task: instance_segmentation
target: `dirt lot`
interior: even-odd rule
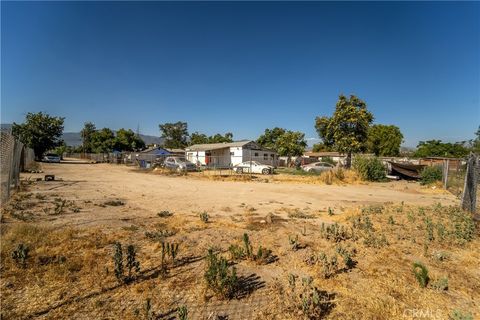
[[[2,211],[1,235],[2,239],[0,288],[1,292],[2,318],[137,319],[180,319],[179,307],[186,306],[189,319],[413,319],[421,317],[431,319],[447,319],[455,313],[480,318],[480,260],[478,230],[469,216],[454,206],[458,201],[454,196],[441,190],[402,181],[390,183],[327,185],[308,179],[292,180],[288,177],[260,177],[251,181],[235,181],[238,177],[213,178],[200,175],[168,176],[153,172],[144,172],[120,165],[67,163],[63,164],[44,164],[42,174],[23,174],[26,184]],[[235,268],[237,276],[232,294],[220,293],[206,284],[205,273],[210,260],[207,254],[209,247],[219,256],[227,259],[227,268]],[[114,256],[116,241],[125,248],[133,243],[141,270],[126,278],[116,278]],[[426,288],[419,285],[412,270],[413,263],[418,261],[428,268]],[[162,263],[162,244],[180,244],[176,258],[168,258]],[[19,252],[19,243],[29,247],[27,259],[12,259],[12,253]],[[55,174],[56,182],[32,181],[46,174]],[[250,247],[242,240],[248,234]]]
[[[329,207],[336,212],[362,205],[405,202],[414,205],[430,205],[439,202],[445,205],[452,205],[459,201],[449,193],[429,188],[423,188],[416,183],[410,183],[405,181],[386,183],[346,185],[327,185],[292,183],[287,182],[265,183],[263,176],[259,176],[259,182],[215,181],[196,175],[182,177],[161,175],[143,172],[133,168],[120,165],[98,164],[44,164],[45,173],[54,174],[59,181],[38,184],[32,192],[38,192],[54,194],[68,200],[96,202],[119,199],[127,204],[122,209],[103,210],[100,218],[94,210],[85,210],[74,216],[60,216],[49,224],[69,225],[76,224],[105,224],[109,226],[125,225],[124,219],[139,219],[153,217],[161,210],[167,210],[187,215],[198,215],[198,212],[206,211],[213,216],[233,216],[244,213],[245,208],[254,209],[257,214],[262,215],[275,212],[285,218],[286,214],[285,209],[298,208],[307,213],[326,213]],[[44,174],[24,174],[25,178],[43,177]]]

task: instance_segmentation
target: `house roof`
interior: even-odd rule
[[[188,151],[197,151],[214,150],[233,147],[242,147],[247,144],[253,142],[252,140],[241,140],[243,141],[239,141],[227,143],[222,143],[202,144],[197,144],[190,146],[185,149]]]

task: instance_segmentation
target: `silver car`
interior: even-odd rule
[[[305,165],[301,166],[302,170],[306,171],[307,172],[316,172],[318,173],[330,170],[334,168],[334,167],[332,164],[324,162],[314,162],[316,163],[312,163]]]
[[[175,170],[179,172],[184,171],[197,171],[197,169],[196,165],[182,157],[167,157],[164,162],[164,167],[168,169]]]
[[[56,163],[60,163],[61,158],[60,157],[60,156],[56,154],[49,153],[45,155],[44,156],[42,160],[43,162]]]

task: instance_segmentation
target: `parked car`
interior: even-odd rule
[[[60,163],[60,156],[56,154],[49,153],[45,155],[44,156],[42,160],[43,162],[56,163]]]
[[[183,157],[167,157],[164,162],[163,165],[165,168],[178,171],[180,172],[183,171],[195,171],[197,170],[197,166]]]
[[[241,163],[234,166],[234,170],[238,173],[255,173],[268,174],[272,174],[274,171],[274,167],[269,165],[265,165],[260,163],[256,161],[248,161]]]
[[[332,164],[324,162],[314,162],[316,163],[312,163],[305,165],[301,166],[302,170],[306,171],[307,172],[316,172],[318,173],[330,170],[335,167]]]

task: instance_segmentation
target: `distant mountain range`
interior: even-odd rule
[[[80,146],[82,143],[81,135],[80,132],[64,132],[62,138],[65,142],[67,146]],[[140,138],[144,141],[146,145],[155,144],[159,145],[163,144],[163,138],[160,137],[147,135],[139,134]],[[10,132],[11,130],[12,124],[1,124],[1,130],[4,131]]]

